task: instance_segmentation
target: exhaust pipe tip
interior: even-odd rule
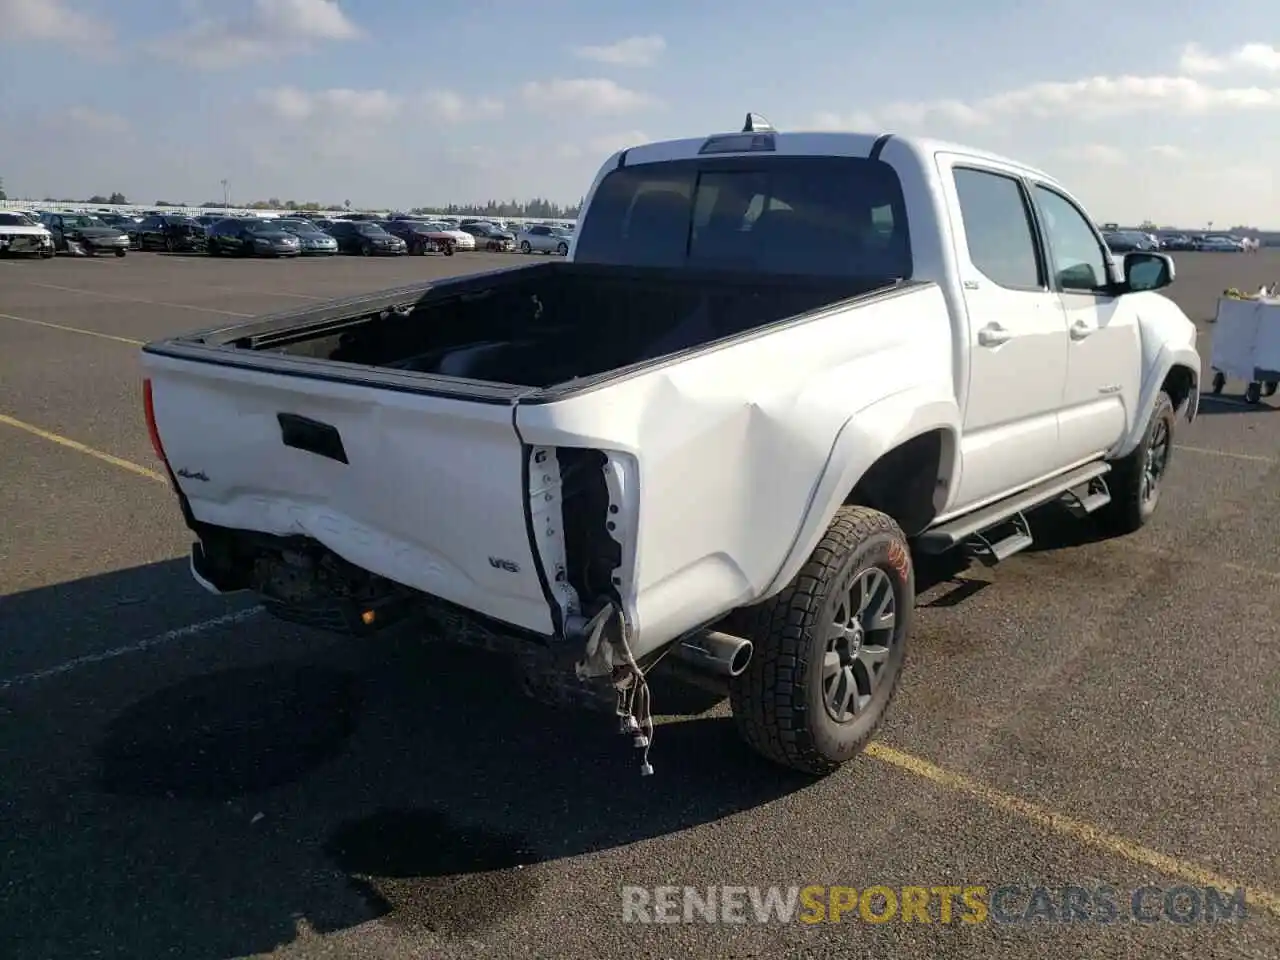
[[[713,631],[692,640],[680,643],[676,649],[677,655],[694,667],[731,678],[739,676],[747,669],[753,654],[753,644],[744,638]]]

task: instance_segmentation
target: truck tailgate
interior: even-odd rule
[[[196,520],[229,528],[312,537],[358,567],[514,625],[545,634],[552,633],[552,618],[527,531],[526,454],[515,428],[511,403],[474,401],[144,354],[157,431],[169,464]]]

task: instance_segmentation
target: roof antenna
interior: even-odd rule
[[[768,132],[776,132],[775,128],[765,118],[758,114],[754,113],[747,113],[745,123],[741,132],[745,133]]]

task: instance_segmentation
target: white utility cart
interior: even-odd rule
[[[1213,370],[1212,394],[1221,394],[1228,378],[1248,382],[1244,398],[1247,403],[1257,404],[1261,397],[1274,395],[1280,382],[1280,297],[1264,297],[1241,299],[1222,297],[1218,303],[1216,324],[1213,335],[1211,366]]]

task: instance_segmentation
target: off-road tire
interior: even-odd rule
[[[1097,512],[1098,520],[1110,535],[1121,536],[1136,532],[1148,523],[1158,506],[1163,479],[1172,455],[1176,414],[1172,400],[1166,392],[1160,392],[1141,442],[1128,456],[1112,462],[1112,471],[1105,477],[1112,500]],[[1160,479],[1154,499],[1143,498],[1144,477],[1148,454],[1162,422],[1167,430],[1168,453],[1161,468]]]
[[[824,536],[790,585],[769,601],[734,613],[734,624],[756,647],[746,671],[730,682],[730,703],[741,738],[754,750],[771,761],[808,774],[827,775],[860,753],[878,728],[898,686],[905,659],[915,595],[914,569],[908,543],[897,523],[887,515],[865,507],[844,506],[837,513]],[[849,722],[836,722],[825,706],[822,674],[826,643],[824,628],[834,612],[840,587],[874,566],[888,574],[896,606],[889,657],[870,703]]]

